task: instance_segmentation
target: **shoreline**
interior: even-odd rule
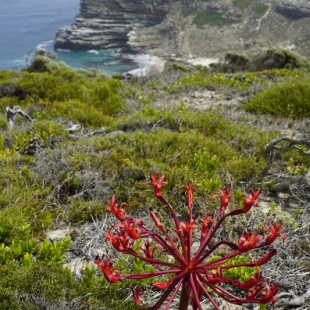
[[[151,70],[155,70],[159,72],[163,71],[168,60],[160,57],[147,54],[139,54],[135,55],[128,55],[128,57],[132,62],[136,64],[137,68],[132,69],[128,71],[123,72],[122,74],[130,74],[136,76],[140,76],[138,77],[145,76]],[[187,59],[179,58],[172,58],[169,60],[184,62],[184,63],[194,65],[200,65],[208,68],[211,63],[217,63],[221,60],[218,58],[204,58],[200,57],[198,58],[185,58]]]

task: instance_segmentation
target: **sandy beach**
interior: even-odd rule
[[[138,68],[131,70],[125,73],[131,74],[137,76],[144,76],[147,74],[149,70],[156,70],[160,72],[162,72],[166,63],[166,60],[156,56],[152,56],[147,54],[138,54],[140,55],[135,55],[129,56],[130,59],[137,64]]]
[[[144,76],[151,70],[155,70],[159,72],[163,72],[167,60],[164,59],[156,56],[152,56],[147,54],[138,54],[140,55],[135,55],[129,56],[130,59],[137,64],[138,68],[131,70],[125,73],[131,74],[137,76]],[[218,58],[192,58],[188,59],[174,58],[176,59],[172,59],[172,60],[185,62],[186,63],[194,65],[201,65],[207,67],[212,63],[216,63],[220,61],[219,60]]]

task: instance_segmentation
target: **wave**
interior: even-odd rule
[[[114,60],[116,61],[111,61],[103,62],[102,65],[106,66],[110,66],[120,64],[120,61],[118,60]]]
[[[46,49],[46,48],[51,46],[53,42],[53,40],[48,40],[50,41],[45,41],[41,43],[36,46],[36,49]]]
[[[86,52],[91,53],[98,55],[100,52],[101,51],[95,50],[89,50]]]
[[[71,51],[72,50],[64,49],[56,49],[57,52],[66,52],[70,53]]]

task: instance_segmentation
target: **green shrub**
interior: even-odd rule
[[[267,11],[268,9],[268,5],[267,5],[263,3],[259,3],[255,5],[253,9],[254,13],[254,18],[258,19],[259,18],[263,16]]]
[[[251,0],[234,0],[233,3],[233,5],[237,7],[241,10],[243,11],[250,6],[251,2]]]
[[[222,27],[226,25],[231,25],[233,22],[230,20],[223,18],[221,15],[212,13],[208,11],[198,11],[195,16],[193,20],[193,24],[197,25],[197,26],[201,27],[207,24],[214,26]]]
[[[223,275],[232,279],[241,281],[242,282],[248,281],[255,273],[255,272],[258,267],[237,267],[235,268],[234,268],[223,270]],[[225,266],[230,265],[245,264],[250,262],[251,261],[249,257],[242,255],[240,255],[228,260],[227,262],[223,264]],[[221,258],[221,256],[212,255],[208,261],[212,261]]]
[[[0,98],[0,104],[4,107],[18,105],[23,109],[29,108],[31,116],[40,120],[53,119],[63,117],[80,122],[87,126],[96,127],[100,127],[111,122],[109,116],[114,115],[120,112],[124,105],[124,99],[120,92],[124,85],[116,79],[108,79],[94,70],[90,70],[82,74],[77,70],[73,70],[67,66],[63,68],[60,66],[50,72],[29,72],[25,71],[21,72],[13,79],[4,81],[0,86],[3,98]],[[3,74],[3,79],[9,77]]]
[[[285,116],[297,118],[310,117],[310,80],[305,80],[291,79],[274,85],[261,91],[248,102],[242,106],[248,111],[252,111],[264,114],[268,114],[280,116]]]
[[[123,286],[107,286],[103,280],[103,276],[97,280],[93,270],[86,266],[84,276],[82,282],[75,280],[69,268],[64,268],[62,262],[50,261],[32,261],[26,266],[21,266],[15,261],[11,261],[6,264],[0,266],[0,309],[11,310],[38,310],[59,308],[62,309],[67,309],[74,305],[74,309],[110,309],[121,310],[125,308],[129,310],[142,309],[130,301],[125,300],[130,295],[130,291]]]

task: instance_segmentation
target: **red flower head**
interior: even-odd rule
[[[153,211],[150,211],[150,214],[152,218],[154,223],[155,223],[156,227],[158,227],[160,229],[164,228],[163,227],[163,225],[157,217]]]
[[[209,225],[211,223],[212,219],[212,217],[207,214],[206,215],[204,219],[200,218],[199,219],[202,223],[201,236],[202,238],[206,237]]]
[[[167,288],[170,284],[169,280],[168,282],[156,282],[152,283],[152,286],[160,290],[163,290]]]
[[[241,283],[237,285],[236,286],[244,290],[248,290],[252,288],[264,280],[265,278],[257,268],[256,271],[254,275],[250,277],[251,278],[247,281]]]
[[[97,266],[98,265],[104,274],[106,279],[111,283],[114,283],[120,280],[120,276],[121,272],[118,270],[113,268],[112,260],[110,259],[104,261],[103,262],[99,256],[97,256],[94,262]]]
[[[122,252],[124,251],[124,247],[122,243],[120,238],[116,238],[112,232],[113,231],[108,230],[108,232],[107,230],[105,236],[112,245],[117,251]]]
[[[193,207],[193,191],[194,189],[191,182],[190,182],[186,185],[185,183],[185,187],[187,192],[187,197],[188,207],[191,208]]]
[[[132,287],[131,289],[133,296],[134,301],[137,305],[141,306],[141,303],[140,298],[142,294],[142,290],[139,288],[135,289],[137,288]]]
[[[139,219],[135,220],[132,224],[131,221],[128,219],[127,219],[121,224],[116,224],[116,225],[124,228],[126,232],[129,237],[135,240],[140,238],[141,228],[143,224],[143,221]]]
[[[260,235],[256,235],[255,232],[251,234],[249,232],[246,228],[243,235],[238,239],[239,249],[240,252],[245,252],[251,249],[255,248],[255,247],[259,241],[264,237]]]
[[[284,242],[286,238],[284,234],[284,233],[279,232],[280,229],[284,224],[277,225],[276,223],[272,222],[270,227],[266,226],[265,227],[265,228],[268,232],[265,242],[266,245],[269,245],[273,243],[275,239],[279,236],[281,236],[283,241]]]
[[[230,195],[231,188],[226,188],[226,189],[224,192],[222,189],[218,189],[218,192],[219,190],[220,194],[215,194],[210,197],[211,200],[215,199],[217,196],[220,199],[221,209],[222,212],[225,211],[228,205],[231,198],[235,196],[234,195]]]
[[[242,209],[242,213],[246,213],[251,209],[253,205],[258,206],[258,202],[257,199],[261,192],[260,190],[256,191],[256,192],[252,189],[250,189],[252,194],[245,194],[244,205],[244,207]]]
[[[191,221],[187,223],[183,222],[181,222],[179,223],[179,227],[178,231],[182,231],[184,234],[185,235],[189,234],[189,232],[190,234],[192,229],[199,228],[199,227],[196,223],[195,225],[195,220],[192,219]]]
[[[162,175],[160,179],[158,181],[158,175],[154,173],[151,176],[152,181],[146,183],[151,183],[151,184],[153,187],[155,194],[156,197],[160,199],[161,197],[162,199],[162,194],[161,189],[162,191],[162,185],[164,184],[168,184],[168,183],[164,181],[165,175]]]
[[[264,304],[270,303],[271,301],[273,305],[277,300],[276,296],[275,296],[280,289],[280,286],[277,284],[260,283],[262,284],[259,284],[250,291],[247,295],[248,298],[251,298],[259,300],[259,303]]]
[[[110,207],[105,210],[108,212],[112,212],[120,221],[124,221],[125,219],[124,214],[127,212],[121,207],[125,205],[128,206],[126,203],[123,203],[121,204],[119,210],[117,207],[117,197],[113,195],[112,200],[106,199],[110,206]]]
[[[153,259],[154,257],[154,255],[155,251],[159,251],[162,252],[162,248],[158,246],[153,246],[151,250],[151,244],[149,240],[145,240],[144,243],[144,245],[145,249],[144,249],[140,247],[139,249],[143,251],[146,257],[149,258]]]

